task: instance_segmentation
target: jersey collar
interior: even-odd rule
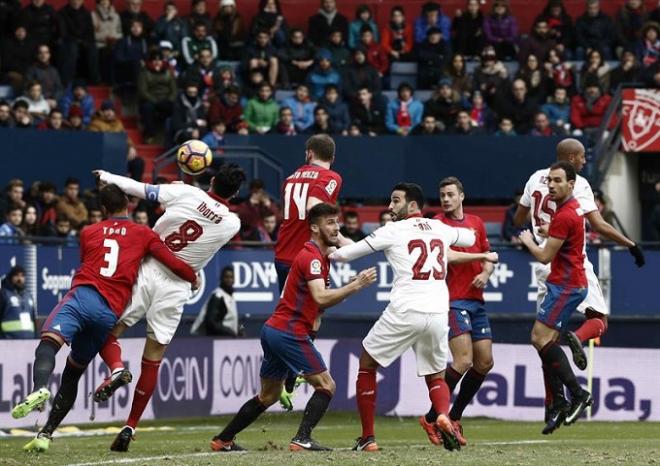
[[[210,191],[207,191],[207,195],[208,195],[215,200],[220,203],[228,207],[229,207],[229,203],[226,199],[222,198],[216,194]]]
[[[111,216],[113,217],[109,217],[108,220],[127,220],[130,218],[127,216]]]
[[[407,219],[414,218],[423,218],[423,215],[420,213],[416,213],[414,214],[410,214],[407,218]]]

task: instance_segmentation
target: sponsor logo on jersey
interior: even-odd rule
[[[330,180],[330,182],[326,185],[325,189],[328,194],[331,195],[333,194],[337,186],[337,182],[334,180]]]
[[[320,275],[321,273],[321,268],[322,270],[321,262],[317,259],[315,259],[311,261],[310,266],[310,273],[314,275]]]

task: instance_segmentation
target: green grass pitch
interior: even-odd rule
[[[481,465],[486,464],[651,464],[660,462],[660,423],[626,422],[610,423],[581,421],[571,427],[564,426],[549,437],[540,435],[542,423],[508,422],[486,419],[465,419],[464,428],[469,445],[458,452],[449,452],[430,444],[415,418],[378,417],[376,423],[377,440],[382,450],[376,453],[357,453],[349,451],[360,432],[357,413],[337,413],[329,412],[315,431],[315,439],[338,450],[321,453],[288,453],[288,442],[295,433],[301,414],[266,414],[238,437],[238,443],[250,451],[245,453],[215,453],[210,451],[209,440],[227,422],[228,417],[203,418],[146,422],[142,425],[160,429],[139,433],[128,454],[111,453],[108,448],[115,434],[74,437],[56,437],[47,453],[39,455],[24,453],[21,448],[30,438],[0,437],[0,465],[103,465],[107,464],[162,465],[209,465],[213,464],[294,466],[299,465],[372,465],[377,464],[400,465],[449,464]],[[80,426],[97,429],[100,425]]]

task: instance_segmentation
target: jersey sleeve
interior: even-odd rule
[[[309,253],[305,252],[299,259],[299,267],[301,267],[302,274],[305,280],[309,281],[317,279],[323,279],[322,268],[322,261],[317,257]]]
[[[461,247],[469,247],[473,246],[476,240],[476,236],[474,232],[470,229],[465,228],[461,228],[449,227],[454,231],[450,233],[450,237],[452,240],[451,245]]]
[[[559,239],[564,240],[568,238],[572,224],[574,223],[572,218],[567,211],[563,211],[556,214],[551,221],[548,233],[548,236]]]
[[[527,208],[531,207],[532,197],[532,181],[535,175],[532,175],[526,184],[522,195],[520,199],[519,204]]]
[[[368,236],[362,240],[374,250],[372,251],[382,251],[394,245],[396,240],[395,223],[393,222],[388,222],[383,226],[375,230]]]
[[[198,189],[189,185],[178,183],[173,184],[167,184],[153,185],[149,184],[145,185],[145,199],[161,203],[165,208],[174,201],[192,191]]]
[[[478,227],[479,237],[480,248],[481,252],[486,252],[490,251],[490,244],[488,238],[487,233],[484,222],[479,219],[479,223]]]
[[[342,181],[341,177],[337,173],[331,172],[323,174],[310,188],[309,197],[314,197],[324,202],[332,204],[336,203],[341,189]]]
[[[598,209],[595,201],[595,197],[592,190],[590,184],[585,180],[582,181],[580,189],[575,191],[574,196],[579,203],[581,208],[585,215]]]

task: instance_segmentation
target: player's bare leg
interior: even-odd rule
[[[607,315],[601,313],[590,307],[585,310],[586,319],[578,329],[574,332],[569,332],[565,335],[566,341],[572,352],[574,362],[579,369],[584,370],[587,366],[587,357],[582,345],[584,343],[591,339],[600,338],[607,331],[608,325]]]
[[[234,442],[235,436],[252,423],[264,412],[278,400],[285,381],[271,379],[261,378],[261,389],[259,394],[245,403],[234,417],[218,435],[214,436],[211,442],[211,450],[221,452],[241,451],[245,449]]]
[[[356,384],[356,398],[362,426],[362,433],[353,449],[356,451],[378,451],[378,446],[375,441],[375,432],[374,427],[375,419],[376,397],[377,393],[376,372],[379,365],[364,348],[359,361],[359,369]]]
[[[444,378],[449,390],[450,395],[468,370],[472,367],[473,353],[472,341],[470,333],[464,333],[449,340],[449,348],[452,355],[452,363],[444,373]],[[430,441],[435,445],[439,445],[442,443],[440,434],[436,426],[436,422],[439,414],[432,404],[426,415],[421,417],[419,421],[421,426],[425,431]],[[462,446],[467,444],[459,431],[457,432],[457,436]]]
[[[144,411],[155,389],[158,379],[158,373],[161,362],[167,349],[167,345],[162,344],[147,336],[143,353],[140,376],[134,390],[134,395],[130,413],[125,427],[120,432],[115,439],[110,448],[112,451],[127,452],[130,443],[134,438],[135,430]]]
[[[576,421],[585,408],[593,403],[592,395],[580,386],[575,376],[564,352],[557,342],[559,335],[558,331],[545,325],[537,320],[532,330],[531,337],[532,344],[538,352],[544,366],[550,374],[559,378],[564,386],[568,388],[571,393],[571,406],[567,409],[563,406],[555,406],[543,432],[545,434],[551,433],[563,423],[570,424]]]
[[[291,441],[289,447],[291,451],[329,451],[332,449],[322,446],[311,437],[312,431],[324,415],[334,394],[337,386],[327,370],[319,374],[306,375],[305,380],[315,389],[314,393],[307,403],[297,434]]]
[[[55,367],[55,358],[61,347],[65,342],[59,334],[49,332],[45,332],[41,336],[40,342],[35,351],[35,359],[33,365],[33,391],[23,400],[14,407],[12,411],[12,416],[16,419],[22,418],[34,410],[44,410],[45,402],[50,399],[50,392],[47,387],[49,379]]]
[[[285,381],[283,389],[280,396],[280,406],[288,411],[293,411],[293,398],[295,394],[295,390],[303,383],[307,380],[302,376],[291,371]],[[317,316],[314,322],[312,330],[309,335],[312,341],[314,341],[320,328],[322,319],[322,316]]]
[[[116,390],[132,381],[132,376],[131,372],[125,369],[122,357],[122,350],[118,339],[128,327],[123,322],[118,322],[110,333],[99,354],[110,370],[110,375],[96,389],[93,398],[96,403],[104,401],[111,397]]]

